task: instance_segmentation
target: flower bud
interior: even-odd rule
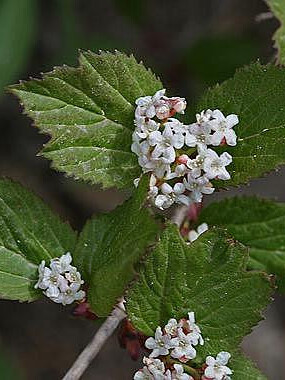
[[[170,109],[168,105],[167,104],[163,104],[157,107],[156,108],[156,114],[157,118],[161,120],[166,119],[170,117]]]

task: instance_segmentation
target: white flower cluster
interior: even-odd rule
[[[195,347],[199,345],[204,345],[204,340],[199,327],[195,322],[195,317],[194,312],[188,312],[188,319],[183,318],[178,322],[175,318],[170,319],[162,330],[160,326],[156,328],[155,337],[148,338],[145,343],[146,348],[152,351],[147,359],[145,356],[143,360],[144,367],[135,373],[133,380],[194,380],[192,376],[184,372],[184,368],[183,363],[187,363],[186,372],[189,367],[189,361],[196,358],[196,351]],[[231,356],[228,352],[220,352],[216,358],[209,356],[206,358],[206,362],[198,371],[202,380],[230,380],[231,369],[226,366]],[[173,364],[173,360],[177,360],[178,362]]]
[[[135,121],[135,128],[131,149],[138,157],[138,161],[144,172],[151,172],[149,196],[153,203],[162,210],[168,208],[174,203],[190,204],[201,202],[203,194],[212,194],[215,190],[209,180],[214,179],[229,180],[230,176],[226,168],[232,161],[231,155],[225,151],[219,156],[213,149],[209,149],[208,145],[215,146],[226,144],[232,146],[236,145],[237,136],[232,128],[238,123],[238,116],[233,114],[225,117],[220,110],[208,110],[196,115],[196,122],[186,126],[177,119],[172,117],[177,113],[184,113],[186,102],[184,98],[175,97],[171,98],[166,97],[164,89],[159,91],[153,96],[140,97],[136,100]],[[135,179],[134,184],[138,183],[139,179]]]
[[[173,370],[166,370],[164,363],[159,359],[153,359],[144,357],[143,361],[145,365],[142,369],[136,372],[133,379],[136,380],[194,380],[193,377],[184,372],[183,366],[179,364],[174,364]]]
[[[159,327],[157,327],[154,338],[152,337],[148,338],[145,343],[146,348],[152,350],[149,359],[145,359],[144,362],[147,366],[137,372],[134,377],[135,380],[151,379],[160,380],[176,379],[187,380],[192,380],[193,378],[186,373],[183,372],[183,366],[179,364],[175,366],[173,371],[169,370],[165,371],[165,365],[157,358],[155,362],[152,358],[169,355],[173,358],[178,360],[183,363],[195,358],[196,356],[196,350],[193,346],[203,345],[204,341],[199,327],[195,322],[194,312],[188,312],[188,319],[182,319],[178,322],[173,318],[169,320],[163,330]],[[154,364],[156,364],[154,369]]]
[[[53,301],[65,305],[84,299],[85,295],[84,291],[79,289],[84,282],[81,278],[81,276],[76,267],[70,265],[72,261],[71,255],[69,252],[59,258],[55,258],[50,261],[50,267],[45,266],[45,261],[43,260],[39,266],[38,270],[39,274],[39,279],[35,286],[37,288],[44,290],[44,294]]]

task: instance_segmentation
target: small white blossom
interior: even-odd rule
[[[187,104],[185,98],[175,97],[173,97],[168,99],[172,102],[174,110],[178,113],[183,114],[186,108]]]
[[[188,326],[193,342],[194,345],[197,345],[199,343],[200,345],[204,345],[204,340],[201,334],[201,331],[199,327],[195,322],[195,316],[194,312],[189,312],[188,314],[188,318],[187,322]],[[208,225],[205,223],[204,223],[200,225],[197,230],[200,235],[206,231],[208,230]]]
[[[198,113],[196,114],[196,118],[197,122],[199,125],[206,124],[209,122],[212,116],[213,111],[209,109],[205,111],[203,110],[200,114]]]
[[[206,176],[204,176],[197,178],[193,177],[191,173],[189,173],[183,180],[184,185],[187,190],[191,191],[191,198],[193,202],[198,203],[202,201],[202,198],[203,194],[212,194],[215,190],[212,186],[209,180]]]
[[[208,225],[205,223],[203,223],[197,227],[197,231],[193,230],[190,230],[189,235],[188,233],[188,238],[190,242],[197,240],[200,235],[208,230]],[[189,320],[190,322],[190,318],[189,316]],[[195,323],[195,320],[194,321]]]
[[[179,325],[176,319],[173,318],[169,320],[164,329],[166,333],[172,336],[176,336],[177,334],[178,329]]]
[[[43,290],[50,288],[50,293],[51,291],[54,295],[55,294],[57,293],[56,289],[61,286],[63,286],[66,281],[65,279],[60,273],[57,266],[54,266],[56,270],[52,270],[49,268],[45,266],[45,261],[42,261],[38,268],[39,276],[39,278],[35,286],[36,289],[39,288]]]
[[[211,128],[208,124],[204,124],[200,125],[195,123],[191,125],[190,124],[190,129],[191,137],[186,145],[190,147],[194,147],[196,146],[204,148],[211,144],[212,141]]]
[[[144,139],[148,137],[150,133],[158,130],[159,128],[159,124],[155,122],[155,121],[151,119],[147,119],[143,117],[141,117],[135,120],[135,124],[137,127],[135,131],[135,132],[138,136],[140,139]]]
[[[159,359],[148,358],[144,357],[143,361],[145,365],[146,364],[148,369],[154,377],[154,379],[159,380],[164,380],[165,366],[163,362]]]
[[[198,155],[194,158],[196,159],[188,159],[186,163],[188,168],[191,169],[191,173],[192,177],[196,178],[201,176],[203,168],[204,168],[204,162],[207,155],[207,152],[208,150],[199,146],[197,147]]]
[[[171,338],[168,334],[163,334],[161,328],[162,327],[157,327],[154,338],[152,337],[148,338],[145,343],[146,348],[153,350],[151,354],[150,353],[150,357],[154,358],[159,356],[162,355],[168,355],[169,353],[169,349],[173,347],[173,344]]]
[[[63,304],[64,305],[68,305],[74,302],[74,301],[78,301],[82,300],[85,296],[85,292],[81,290],[79,290],[80,288],[80,284],[74,283],[73,283],[64,290],[66,291],[62,291],[57,295],[59,296],[49,296],[54,302]]]
[[[171,352],[171,356],[174,358],[178,359],[183,362],[187,362],[188,360],[193,359],[196,357],[196,351],[194,347],[193,346],[193,339],[190,334],[184,334],[182,328],[178,328],[178,335],[177,337],[172,339],[172,343],[173,345],[174,343],[175,347]]]
[[[183,194],[185,190],[185,187],[183,183],[176,183],[173,187],[166,183],[164,183],[161,187],[162,194],[159,194],[155,199],[155,205],[159,208],[163,210],[170,207],[173,203],[178,203],[182,204],[189,205],[191,201],[190,198]]]
[[[204,161],[204,170],[206,174],[205,175],[210,179],[217,178],[222,180],[226,180],[230,179],[230,175],[226,169],[225,166],[229,165],[232,161],[232,156],[228,153],[226,152],[222,153],[220,157],[218,156],[216,152],[210,149],[207,150],[207,155]]]
[[[153,95],[155,96],[149,96],[141,97],[136,100],[136,105],[138,106],[137,115],[141,116],[145,116],[149,118],[153,118],[156,114],[156,106],[159,106],[161,98],[164,96],[166,90],[164,89],[158,91]]]
[[[153,380],[154,378],[154,377],[145,365],[143,368],[137,371],[134,375],[133,379],[136,380]]]
[[[212,114],[212,119],[209,124],[214,133],[212,136],[212,145],[216,146],[221,144],[224,138],[226,143],[231,146],[235,146],[236,144],[237,137],[235,132],[232,128],[239,123],[238,116],[234,114],[228,115],[226,118],[220,110],[214,110]]]
[[[179,149],[184,145],[184,137],[181,133],[177,133],[173,132],[169,126],[165,126],[163,132],[157,131],[151,132],[149,136],[149,144],[155,147],[152,153],[152,158],[158,158],[162,156],[167,157],[170,163],[175,161],[176,154],[174,148]]]
[[[174,118],[170,118],[169,121],[164,125],[169,127],[176,133],[182,134],[184,137],[185,144],[188,146],[195,146],[195,142],[196,140],[195,138],[190,131],[190,127],[189,125],[185,125],[181,122],[178,120]]]
[[[59,258],[55,258],[51,260],[50,265],[51,270],[54,272],[63,273],[70,270],[71,269],[71,265],[72,259],[71,255],[68,251],[67,253],[63,255]]]
[[[221,352],[217,355],[216,360],[214,357],[210,356],[206,357],[206,362],[207,366],[204,373],[206,377],[211,379],[214,380],[226,380],[224,379],[230,380],[230,378],[231,377],[227,376],[232,374],[232,370],[228,367],[226,365],[228,362],[231,356],[228,352]]]
[[[194,380],[192,376],[191,376],[186,373],[184,373],[184,369],[182,365],[178,364],[174,364],[174,371],[172,373],[171,380]]]

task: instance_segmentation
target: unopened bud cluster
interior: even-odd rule
[[[84,282],[81,278],[81,276],[76,267],[71,266],[72,258],[69,252],[59,258],[51,259],[49,268],[46,266],[44,259],[38,267],[39,278],[35,286],[37,288],[44,290],[44,294],[54,302],[65,305],[73,303],[75,301],[82,301],[85,297],[85,292],[79,289]]]
[[[188,319],[184,318],[178,321],[174,318],[170,319],[162,330],[160,326],[156,328],[155,337],[151,337],[146,340],[145,345],[147,349],[151,350],[149,358],[143,357],[144,367],[135,373],[134,380],[194,380],[189,371],[191,364],[191,360],[195,359],[197,354],[195,346],[204,345],[204,340],[199,327],[195,322],[195,317],[194,312],[188,312]],[[231,356],[228,352],[220,352],[216,358],[208,356],[205,362],[200,369],[195,370],[200,379],[207,380],[230,380],[229,374],[232,375],[232,370],[226,366]]]
[[[210,180],[214,179],[227,180],[231,178],[226,168],[232,161],[231,155],[225,151],[219,156],[214,150],[208,148],[226,144],[232,146],[236,145],[237,136],[232,128],[238,123],[238,116],[233,114],[226,117],[217,109],[213,111],[209,109],[196,115],[196,122],[187,126],[172,116],[178,113],[184,113],[186,102],[184,98],[176,97],[169,98],[165,96],[165,89],[159,91],[153,96],[140,97],[136,100],[135,121],[135,128],[131,149],[138,157],[138,161],[144,173],[151,172],[149,197],[156,206],[162,210],[170,207],[174,203],[189,204],[201,202],[203,194],[212,194],[215,190]],[[137,178],[135,184],[139,183]]]

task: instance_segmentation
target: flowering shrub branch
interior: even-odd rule
[[[0,297],[13,300],[33,301],[45,295],[52,301],[66,305],[76,303],[75,314],[92,319],[107,318],[91,344],[83,351],[64,379],[76,379],[80,377],[107,338],[124,318],[121,343],[135,359],[139,357],[141,348],[148,349],[149,357],[144,357],[144,367],[136,372],[133,379],[219,380],[264,379],[258,369],[240,353],[240,341],[258,323],[274,289],[270,275],[277,274],[279,291],[283,291],[285,274],[284,228],[280,225],[285,221],[284,205],[251,198],[236,198],[202,209],[202,198],[226,186],[240,185],[285,163],[285,115],[283,110],[285,75],[285,68],[255,63],[237,72],[233,78],[207,91],[200,102],[195,122],[188,124],[175,117],[186,110],[186,99],[179,97],[167,97],[161,81],[140,62],[119,52],[94,54],[90,52],[81,52],[78,68],[57,68],[40,79],[27,81],[10,87],[10,91],[19,97],[25,112],[42,132],[52,137],[41,152],[57,170],[84,181],[131,190],[130,199],[109,214],[97,216],[88,221],[79,235],[63,222],[40,200],[29,191],[9,180],[0,180],[0,213],[2,224],[0,231]],[[180,231],[172,224],[155,217],[156,208],[164,210],[176,203],[184,205],[185,214],[179,219]],[[126,310],[114,308],[121,296],[125,298]],[[131,327],[132,344],[127,335]],[[268,95],[268,87],[276,90]]]

